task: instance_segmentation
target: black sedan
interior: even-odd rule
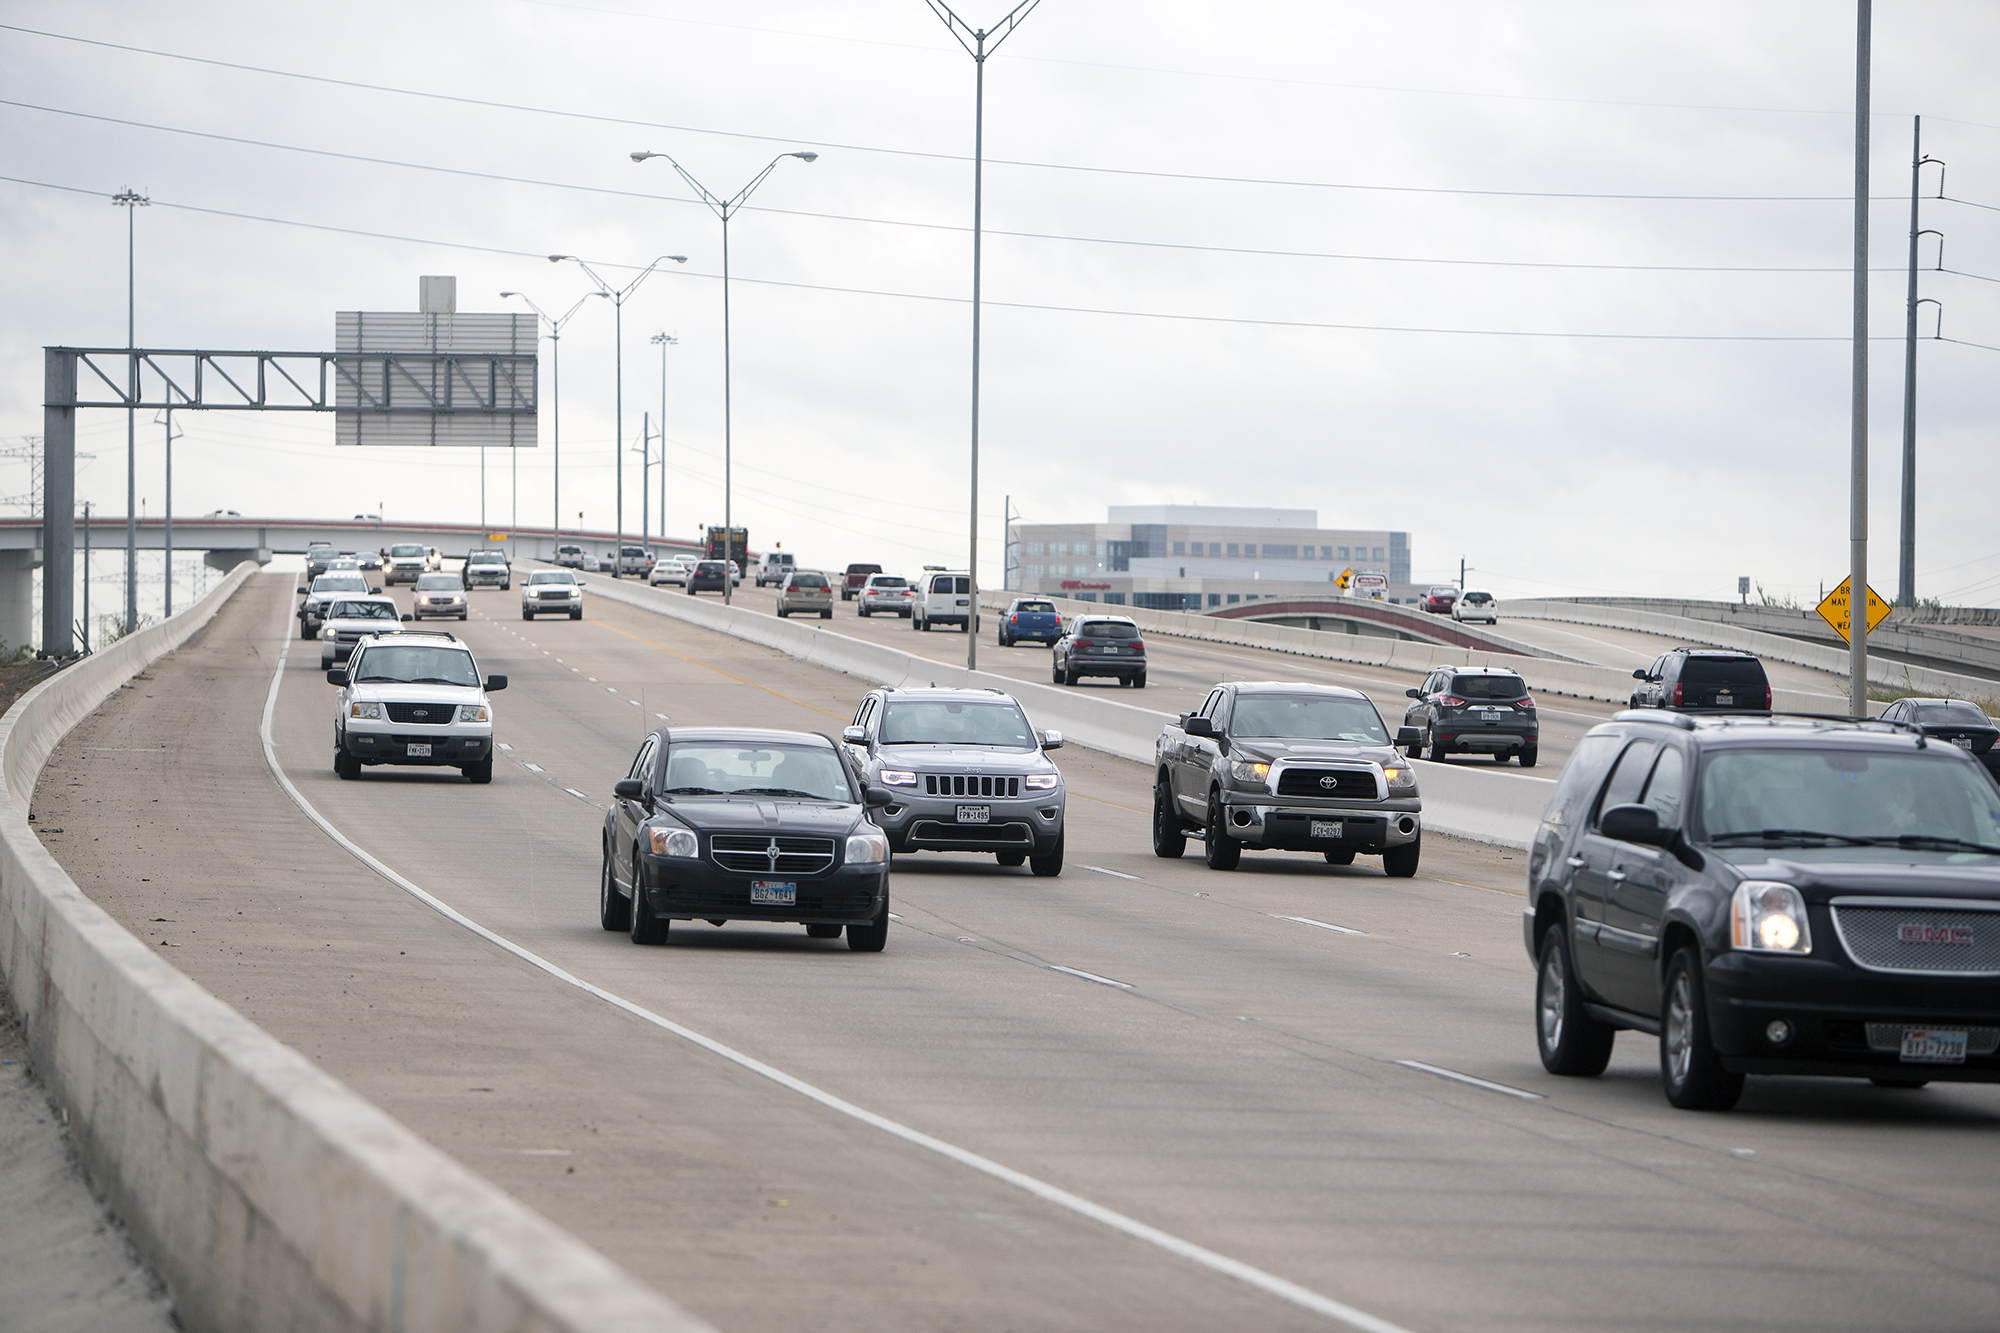
[[[866,788],[831,739],[810,733],[736,728],[662,728],[645,737],[625,778],[617,782],[603,831],[600,913],[603,929],[627,931],[635,944],[662,944],[673,920],[799,922],[813,938],[836,939],[845,928],[850,949],[871,953],[884,949],[888,924],[889,849],[886,837],[867,817],[867,809],[891,802],[887,790]]]
[[[1950,742],[1979,758],[1989,772],[2000,778],[2000,748],[1996,748],[1995,741],[2000,738],[2000,726],[1977,705],[1967,701],[1937,698],[1908,698],[1891,703],[1881,715],[1883,721],[1896,722],[1920,729],[1926,736]]]

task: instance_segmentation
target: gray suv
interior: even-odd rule
[[[1453,753],[1489,754],[1498,764],[1518,755],[1521,767],[1534,767],[1538,760],[1539,722],[1534,699],[1519,674],[1509,669],[1464,667],[1434,670],[1421,685],[1404,691],[1414,701],[1405,711],[1404,726],[1421,732],[1420,743],[1410,748],[1412,758],[1427,747],[1431,761],[1440,762]]]
[[[1061,776],[1045,752],[1061,747],[1060,732],[1035,733],[1017,700],[996,690],[884,687],[869,692],[842,737],[868,786],[885,788],[894,798],[891,804],[872,813],[896,852],[959,851],[994,854],[1002,867],[1028,863],[1036,876],[1058,876],[1063,866],[1065,794]]]

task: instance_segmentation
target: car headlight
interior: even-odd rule
[[[1023,788],[1032,791],[1042,791],[1053,790],[1060,784],[1060,774],[1056,772],[1041,774],[1028,774],[1023,779]]]
[[[484,705],[468,705],[460,705],[458,712],[458,721],[462,723],[473,722],[489,722],[489,708]]]
[[[1747,951],[1809,953],[1812,949],[1809,921],[1803,897],[1796,888],[1785,884],[1747,880],[1738,886],[1733,897],[1731,916],[1731,943],[1734,948]]]
[[[364,720],[382,720],[382,705],[377,702],[357,702],[350,703],[350,718]]]
[[[692,859],[699,855],[698,839],[692,831],[680,828],[652,828],[649,835],[652,855]]]
[[[859,864],[880,864],[888,858],[888,844],[886,836],[880,832],[864,832],[851,835],[846,840],[845,863],[850,865]]]
[[[1244,783],[1252,783],[1260,785],[1266,782],[1270,767],[1269,762],[1239,760],[1232,763],[1230,771],[1233,780]]]
[[[883,769],[878,773],[878,780],[881,785],[890,787],[907,786],[915,786],[917,781],[917,774],[912,771]]]
[[[1407,790],[1415,787],[1416,779],[1413,769],[1406,765],[1391,764],[1383,766],[1383,773],[1387,786],[1393,790]]]

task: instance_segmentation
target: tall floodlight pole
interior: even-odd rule
[[[643,281],[656,270],[659,264],[668,260],[684,264],[687,258],[679,254],[658,257],[623,288],[615,288],[608,284],[583,260],[573,255],[552,254],[547,257],[552,264],[567,260],[576,263],[614,304],[615,374],[614,450],[615,472],[615,539],[611,575],[615,579],[621,577],[623,553],[623,474],[622,395],[622,306]]]
[[[1868,609],[1867,558],[1868,359],[1868,292],[1870,89],[1872,0],[1857,0],[1855,127],[1855,172],[1853,308],[1851,390],[1850,564],[1849,587],[1850,715],[1867,717]]]
[[[136,208],[149,205],[150,199],[128,188],[111,199],[114,204],[125,207],[128,212],[128,427],[125,610],[125,630],[129,634],[137,628],[136,528],[136,408],[139,386],[135,325],[135,242]]]
[[[650,550],[650,495],[651,439],[651,412],[642,413],[642,437],[639,452],[641,456],[641,473],[640,490],[642,509],[641,545],[642,549]]]
[[[1927,232],[1920,227],[1919,196],[1921,167],[1939,160],[1924,156],[1921,150],[1921,115],[1913,117],[1913,145],[1907,285],[1899,555],[1898,606],[1914,607],[1916,501],[1916,417],[1917,327],[1919,306],[1923,303],[1918,296],[1918,253],[1920,237]]]
[[[173,613],[173,444],[177,433],[172,420],[172,407],[170,401],[163,411],[165,434],[165,492],[164,553],[164,615],[170,617]]]
[[[979,465],[981,280],[983,183],[983,85],[985,60],[1025,19],[1041,0],[1023,0],[991,29],[973,29],[941,0],[925,0],[975,62],[975,169],[973,207],[973,271],[972,275],[970,484],[968,554],[967,669],[976,671],[979,592],[977,564],[979,505]]]
[[[652,336],[650,341],[661,348],[660,413],[661,428],[660,435],[660,471],[658,497],[659,533],[664,542],[666,533],[665,510],[666,506],[665,445],[667,354],[667,348],[678,344],[678,338],[663,331]]]
[[[561,318],[552,318],[524,293],[516,291],[500,292],[502,298],[517,297],[529,305],[547,329],[552,345],[553,434],[554,438],[552,473],[552,533],[559,544],[561,521],[560,482],[560,397],[559,350],[562,330],[590,299],[606,297],[603,291],[587,292]]]
[[[732,216],[786,157],[795,158],[810,163],[817,161],[817,152],[795,151],[778,155],[735,195],[725,199],[710,192],[670,155],[648,151],[635,151],[629,155],[636,164],[655,158],[663,158],[716,214],[722,223],[722,303],[725,425],[724,478],[724,537],[725,561],[735,556],[733,533],[732,436],[728,224]],[[732,581],[725,570],[723,593],[725,605],[730,604]],[[741,561],[747,564],[747,548]]]

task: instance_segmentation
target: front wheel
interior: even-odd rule
[[[1331,865],[1345,866],[1353,863],[1356,853],[1350,850],[1330,850],[1323,853],[1326,862]]]
[[[1383,855],[1384,872],[1390,877],[1409,878],[1415,875],[1420,861],[1421,841],[1420,837],[1408,843],[1387,849]]]
[[[532,622],[535,618],[534,613],[524,609],[522,612],[522,620]]]
[[[1449,753],[1448,746],[1432,732],[1429,748],[1429,757],[1432,762],[1443,762]]]
[[[824,939],[838,938],[841,934],[843,927],[837,923],[807,923],[806,932],[809,938]]]
[[[1177,859],[1184,855],[1187,841],[1168,784],[1162,781],[1155,784],[1152,829],[1153,850],[1156,856],[1165,859]]]
[[[337,748],[333,767],[340,780],[355,780],[360,776],[362,765],[358,759],[341,748]]]
[[[1709,1028],[1701,961],[1697,949],[1687,946],[1676,953],[1668,967],[1659,1046],[1664,1090],[1670,1103],[1680,1109],[1725,1111],[1734,1107],[1742,1093],[1745,1075],[1726,1071],[1714,1051]]]
[[[643,889],[643,867],[637,847],[633,851],[633,884],[630,896],[629,937],[634,944],[649,946],[663,944],[668,937],[670,921],[657,917]]]
[[[470,783],[482,785],[492,783],[493,761],[489,758],[484,760],[465,765],[462,770]]]
[[[309,641],[316,639],[319,629],[315,626],[309,626],[302,621],[300,639]]]
[[[1559,1076],[1594,1077],[1603,1073],[1611,1058],[1616,1029],[1588,1015],[1570,963],[1570,952],[1563,927],[1559,925],[1545,932],[1540,946],[1536,996],[1537,1046],[1545,1070]]]
[[[1028,858],[1032,873],[1038,877],[1055,877],[1061,875],[1064,858],[1064,837],[1060,832],[1051,850],[1045,854],[1033,854]]]
[[[580,608],[571,611],[568,617],[574,621],[580,621],[583,617],[583,612]]]
[[[865,925],[847,925],[846,931],[850,951],[863,952],[881,952],[886,944],[889,922],[889,913],[886,892],[883,905],[874,919]]]
[[[1219,797],[1211,795],[1208,806],[1204,837],[1204,851],[1206,864],[1210,869],[1223,871],[1234,870],[1240,862],[1241,844],[1227,836],[1224,825],[1225,813]]]
[[[616,890],[610,853],[607,848],[603,853],[600,881],[600,920],[602,928],[607,931],[626,931],[629,927],[631,901]]]

